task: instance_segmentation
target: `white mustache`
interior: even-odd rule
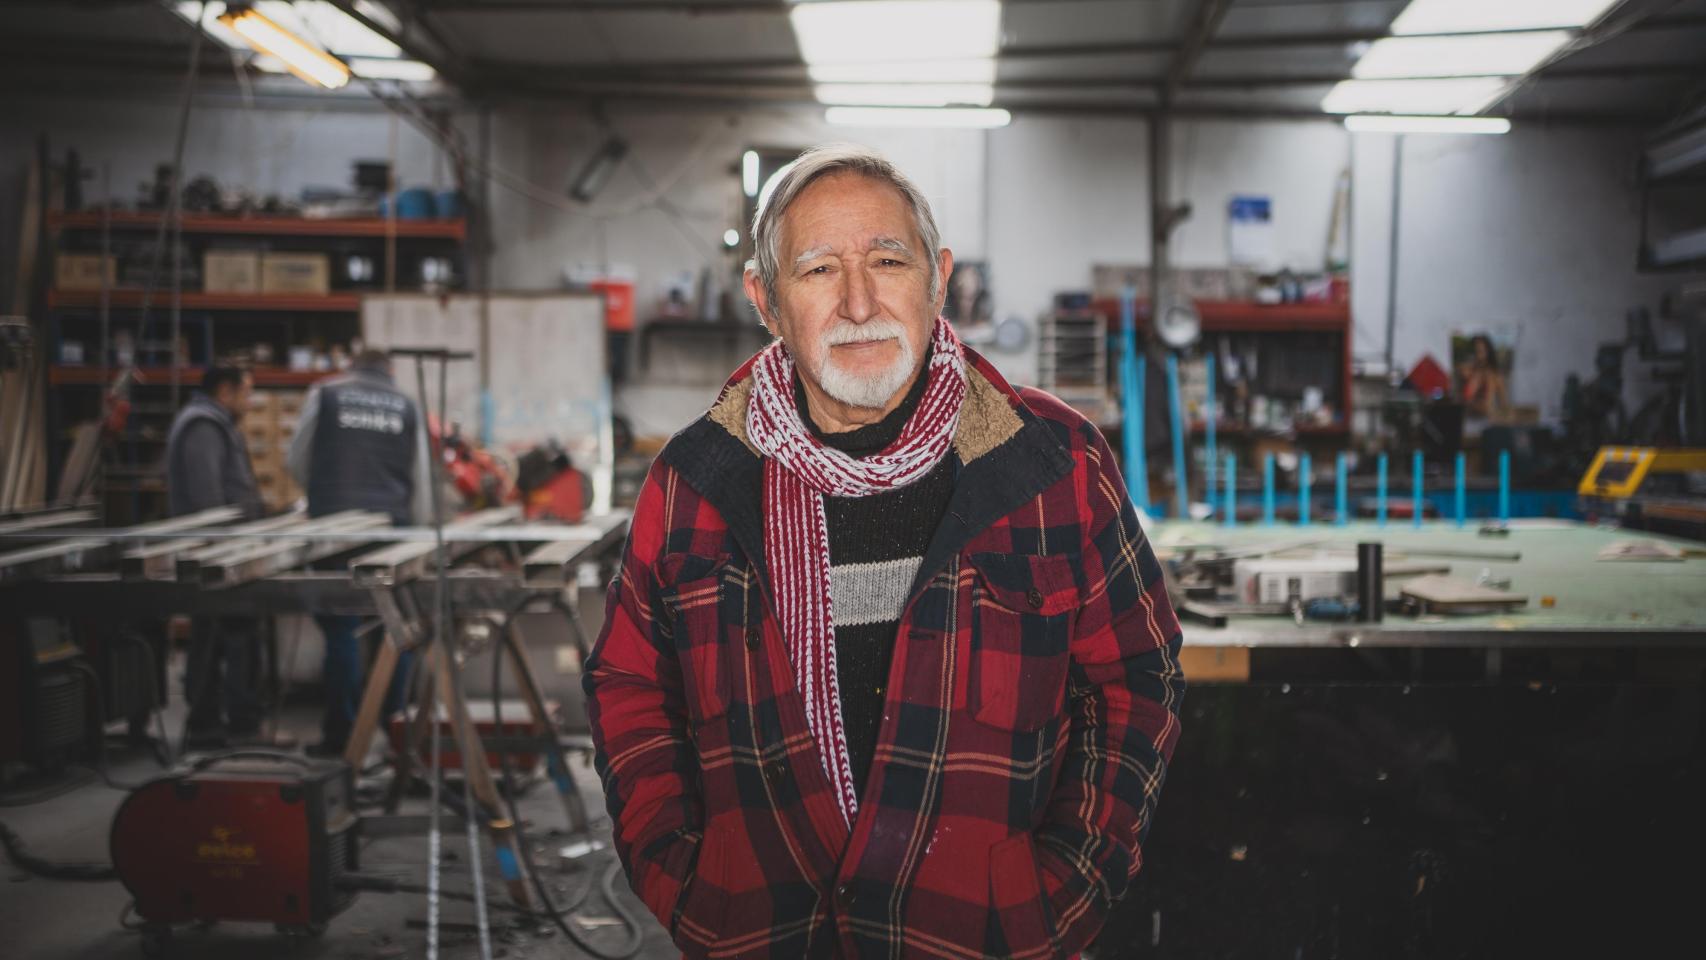
[[[905,333],[899,323],[891,321],[871,321],[861,324],[845,323],[824,334],[823,344],[829,346],[880,341],[900,338]]]

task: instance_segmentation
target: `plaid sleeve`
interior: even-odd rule
[[[1185,687],[1179,663],[1181,632],[1163,582],[1160,566],[1138,523],[1131,501],[1104,437],[1093,425],[1084,424],[1082,507],[1089,518],[1082,558],[1087,586],[1071,643],[1067,739],[1063,770],[1036,839],[1064,956],[1074,955],[1093,938],[1141,865],[1141,846],[1152,819],[1170,757],[1180,731],[1179,710]]]
[[[668,469],[655,464],[638,500],[619,571],[609,587],[605,621],[585,668],[583,683],[595,752],[595,766],[602,780],[616,848],[635,892],[665,927],[673,930],[671,919],[682,889],[691,874],[702,832],[703,812],[694,772],[698,766],[689,737],[680,666],[673,647],[654,617],[655,577],[652,562],[659,554],[668,526],[659,472]]]

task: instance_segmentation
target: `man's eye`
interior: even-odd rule
[[[886,266],[899,266],[904,265],[903,262],[892,258],[884,258],[879,261],[879,265]]]
[[[814,274],[826,274],[830,271],[828,265],[820,265],[807,271],[807,275]]]

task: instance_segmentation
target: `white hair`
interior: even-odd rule
[[[900,192],[909,205],[929,275],[928,295],[933,301],[938,292],[939,280],[936,259],[941,249],[940,233],[927,200],[921,191],[887,159],[869,148],[851,144],[829,144],[808,149],[772,179],[761,194],[752,227],[755,257],[748,267],[756,272],[770,302],[776,301],[776,282],[779,270],[780,227],[783,215],[808,185],[823,177],[842,172],[854,173],[891,186]]]

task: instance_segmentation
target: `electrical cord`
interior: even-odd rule
[[[0,842],[12,863],[30,873],[49,879],[85,882],[105,882],[119,879],[116,870],[110,863],[86,862],[57,862],[45,860],[28,853],[21,838],[4,823],[0,821]]]
[[[637,920],[618,899],[614,883],[621,870],[620,862],[613,859],[603,878],[602,887],[606,900],[629,933],[629,940],[620,951],[608,952],[591,945],[565,921],[564,915],[574,913],[586,899],[584,895],[568,908],[556,908],[533,861],[530,847],[524,836],[518,845],[524,869],[549,917],[561,932],[583,951],[600,960],[626,960],[638,954],[644,934]],[[512,635],[491,649],[492,666],[491,691],[496,737],[505,737],[505,729],[502,712],[501,643],[517,641],[514,620],[521,608],[520,603],[506,613],[504,629]],[[518,789],[506,750],[497,750],[504,786],[502,792],[511,820],[519,831],[523,822],[516,799]],[[555,732],[548,729],[547,733],[552,739],[552,749],[560,755],[561,747],[555,741]],[[573,611],[564,609],[565,615],[573,616]],[[565,762],[564,776],[568,776]]]

